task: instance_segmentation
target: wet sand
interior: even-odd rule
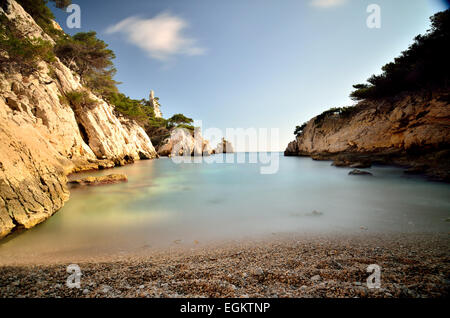
[[[130,255],[118,255],[105,258],[80,260],[79,265],[82,271],[81,288],[70,289],[66,285],[68,264],[57,264],[0,266],[0,297],[200,297],[296,297],[378,297],[389,298],[448,297],[450,278],[450,242],[448,234],[397,234],[314,235],[284,234],[258,240],[223,243],[209,246],[179,247]],[[366,281],[369,275],[367,268],[371,263],[381,266],[381,289],[368,289]]]

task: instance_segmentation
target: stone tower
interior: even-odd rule
[[[150,103],[151,107],[153,107],[156,119],[157,118],[162,118],[162,113],[160,109],[160,105],[158,99],[155,99],[154,92],[155,91],[151,90],[150,95]]]

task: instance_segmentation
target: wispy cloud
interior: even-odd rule
[[[311,3],[312,6],[320,8],[327,8],[339,6],[344,4],[348,1],[346,0],[312,0]]]
[[[197,45],[198,41],[185,35],[184,32],[189,26],[187,22],[181,18],[166,12],[158,15],[150,19],[143,19],[135,16],[127,18],[107,28],[106,32],[110,34],[117,33],[122,33],[126,35],[129,42],[139,47],[147,52],[151,58],[162,60],[167,60],[177,55],[189,55],[187,56],[201,55],[205,53],[205,49]]]

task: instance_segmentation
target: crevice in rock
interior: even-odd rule
[[[78,126],[79,128],[80,134],[84,142],[88,145],[89,145],[89,137],[87,132],[85,128],[82,124],[78,122]]]

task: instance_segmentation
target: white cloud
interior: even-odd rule
[[[160,60],[166,60],[176,55],[186,55],[190,56],[197,55],[201,55],[205,53],[205,49],[198,46],[196,40],[188,37],[183,34],[184,30],[189,27],[188,23],[181,18],[167,13],[162,13],[150,19],[144,19],[137,17],[130,17],[123,20],[116,24],[109,27],[106,32],[110,34],[117,33],[122,33],[126,35],[129,42],[139,47],[147,52],[150,57]]]
[[[324,8],[328,8],[337,6],[345,4],[348,1],[346,0],[312,0],[311,5],[315,7]]]

